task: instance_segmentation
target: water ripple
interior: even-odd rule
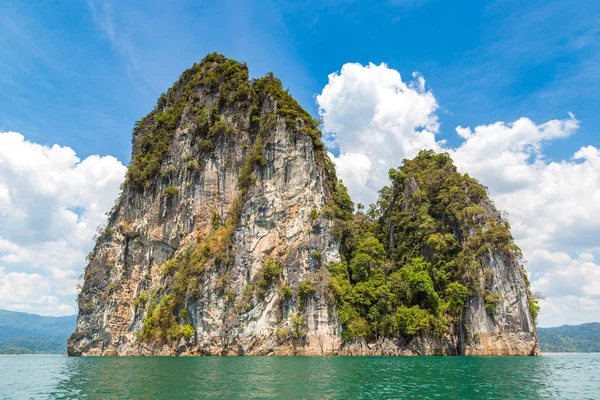
[[[600,398],[600,354],[555,354],[540,357],[280,357],[132,358],[70,358],[59,356],[14,356],[0,357],[0,398],[9,399],[170,399],[214,398],[218,399],[241,398],[256,399],[273,398],[296,399],[507,399],[587,399]]]

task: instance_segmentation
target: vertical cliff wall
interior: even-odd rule
[[[362,213],[352,214],[353,206],[321,142],[317,122],[297,104],[272,75],[250,81],[246,65],[213,53],[185,72],[169,91],[161,96],[154,110],[135,125],[133,136],[132,161],[121,194],[110,213],[105,230],[99,235],[85,271],[83,289],[78,298],[79,310],[77,329],[68,342],[69,355],[387,354],[529,354],[537,350],[534,325],[527,306],[528,292],[519,263],[491,245],[486,258],[477,258],[473,281],[479,279],[485,290],[472,290],[456,319],[446,320],[447,329],[423,329],[408,335],[396,319],[390,317],[392,329],[382,336],[368,327],[357,335],[343,334],[352,330],[337,284],[353,287],[360,282],[349,272],[355,252],[351,244],[366,235],[351,228],[361,224]],[[485,202],[487,218],[501,218],[492,206]],[[496,292],[502,296],[491,313],[489,303]],[[401,267],[400,259],[389,257],[387,261]],[[389,252],[395,245],[386,243]],[[396,307],[388,312],[397,315]]]
[[[159,100],[156,108],[138,123],[134,131],[132,163],[121,195],[110,214],[108,225],[98,239],[85,272],[85,282],[79,300],[80,311],[77,330],[70,341],[69,352],[73,354],[235,354],[272,352],[284,342],[289,342],[288,351],[317,336],[336,341],[338,326],[331,311],[318,295],[307,299],[298,295],[298,286],[303,283],[310,293],[324,289],[319,265],[339,259],[338,242],[331,234],[331,227],[339,211],[335,198],[338,183],[314,122],[281,87],[281,83],[272,76],[249,81],[246,66],[213,54],[183,74],[180,80]]]

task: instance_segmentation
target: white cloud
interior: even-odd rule
[[[344,183],[352,193],[360,193],[361,188],[374,187],[376,184],[372,182],[372,175],[373,177],[371,159],[366,154],[360,153],[344,153],[336,158],[329,152],[330,157],[335,160],[336,167],[338,174],[344,178]],[[353,200],[360,204],[359,196]]]
[[[491,125],[479,126],[474,129],[458,127],[455,131],[465,140],[459,148],[452,152],[456,162],[460,168],[476,176],[497,193],[509,193],[521,188],[527,187],[537,179],[530,163],[538,161],[537,167],[543,167],[542,145],[549,140],[570,136],[578,127],[578,121],[571,114],[569,120],[555,120],[547,122],[538,126],[528,118],[522,118],[512,123],[497,122]]]
[[[569,295],[571,296],[556,298],[548,298],[540,302],[545,319],[550,322],[541,326],[555,326],[565,324],[571,324],[571,325],[584,323],[592,321],[590,316],[597,316],[600,311],[600,300],[587,297]]]
[[[0,267],[0,308],[18,311],[35,313],[55,316],[75,314],[74,306],[63,303],[56,296],[52,295],[52,289],[46,278],[38,274],[29,274],[22,272],[5,272],[5,268]]]
[[[81,161],[71,148],[55,145],[50,147],[26,141],[21,134],[14,132],[0,132],[0,260],[8,271],[21,271],[25,269],[36,269],[36,274],[6,272],[3,276],[3,293],[9,300],[11,291],[18,297],[23,287],[13,283],[37,282],[41,277],[49,290],[32,291],[31,297],[24,302],[1,300],[0,307],[11,307],[16,310],[50,312],[51,305],[60,298],[72,304],[77,279],[85,264],[85,256],[93,246],[92,239],[97,230],[106,220],[105,212],[109,210],[118,194],[126,169],[118,160],[111,156],[101,157],[93,155]],[[61,313],[72,313],[74,308],[60,303],[58,307]],[[27,309],[29,303],[32,308]]]
[[[576,152],[571,159],[558,162],[544,162],[541,153],[536,155],[529,150],[539,145],[539,139],[544,136],[543,128],[550,125],[556,127],[556,137],[571,135],[579,125],[572,115],[568,120],[550,122],[537,126],[527,119],[520,127],[515,123],[511,126],[497,124],[475,128],[479,133],[469,137],[456,151],[450,151],[459,169],[468,172],[489,186],[491,194],[497,205],[509,212],[515,237],[525,249],[556,249],[571,253],[600,246],[597,240],[600,235],[600,152],[592,146],[585,147]],[[487,143],[496,141],[495,137],[515,138],[506,142],[524,142],[525,146],[496,143],[492,152],[487,150]],[[529,133],[538,131],[538,135],[530,135],[526,143],[521,139]]]
[[[439,107],[432,92],[425,90],[425,80],[418,74],[413,74],[413,80],[407,83],[403,81],[399,73],[383,64],[379,65],[370,64],[366,66],[354,63],[344,65],[339,73],[329,74],[329,82],[316,98],[326,130],[333,135],[340,149],[340,157],[334,159],[355,201],[368,204],[376,195],[377,191],[387,182],[387,175],[390,168],[395,167],[405,158],[414,157],[421,148],[439,148],[434,136],[439,130],[438,118],[434,112]],[[360,172],[361,165],[368,169],[368,176]]]
[[[427,91],[422,77],[415,73],[416,80],[408,84],[402,81],[399,73],[385,66],[346,64],[339,73],[330,74],[328,83],[316,98],[326,131],[333,134],[340,156],[332,157],[353,198],[367,204],[377,200],[376,191],[387,183],[387,169],[401,164],[403,158],[413,157],[421,148],[449,152],[460,170],[468,173],[488,186],[492,197],[499,209],[507,211],[517,244],[522,247],[531,277],[533,289],[541,291],[548,297],[540,314],[540,325],[545,326],[596,320],[600,320],[600,268],[593,256],[600,248],[600,151],[592,146],[583,147],[567,160],[547,162],[544,157],[544,145],[552,141],[569,137],[577,131],[580,122],[570,113],[568,118],[538,124],[525,117],[513,122],[501,122],[469,128],[457,127],[456,131],[463,141],[456,149],[448,148],[444,142],[436,140],[434,135],[439,131],[438,119],[435,113],[439,106],[431,91]]]
[[[546,265],[551,267],[542,272],[536,282],[536,288],[543,292],[550,293],[561,296],[575,296],[582,295],[600,301],[600,267],[594,263],[593,255],[589,253],[579,254],[577,258],[573,259],[565,253],[547,253]]]

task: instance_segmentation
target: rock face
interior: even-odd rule
[[[493,315],[486,310],[484,296],[475,296],[469,300],[463,316],[463,328],[458,331],[462,354],[469,355],[541,355],[537,341],[535,325],[529,310],[528,299],[530,295],[524,280],[524,272],[518,264],[506,259],[504,255],[499,252],[490,252],[488,259],[484,264],[485,269],[493,271],[494,277],[491,287],[492,292],[500,294],[499,302]]]
[[[351,217],[351,205],[322,144],[316,123],[281,87],[281,83],[270,75],[251,82],[245,65],[214,54],[184,73],[148,116],[137,123],[134,130],[132,162],[124,187],[90,256],[80,297],[77,327],[68,344],[68,355],[223,355],[442,354],[538,354],[535,329],[528,307],[528,291],[519,265],[505,260],[500,253],[490,253],[488,268],[494,270],[494,291],[501,293],[504,299],[493,317],[486,312],[483,297],[474,295],[465,307],[461,323],[441,337],[425,333],[408,339],[343,340],[336,302],[328,289],[331,278],[325,265],[341,261],[339,223]]]
[[[521,264],[521,252],[514,242],[507,223],[488,197],[486,188],[473,179],[458,172],[447,154],[436,154],[431,151],[423,151],[413,160],[405,160],[402,166],[390,172],[391,187],[384,188],[377,205],[382,210],[378,223],[383,224],[384,242],[391,259],[400,264],[413,264],[412,269],[417,270],[415,264],[407,255],[416,250],[431,280],[434,296],[440,295],[441,301],[439,306],[448,321],[448,330],[441,335],[421,335],[404,345],[417,354],[500,355],[540,355],[534,321],[539,308],[530,290],[526,272]],[[398,350],[382,343],[376,347],[378,353],[397,354]],[[428,308],[426,301],[415,302],[422,308]],[[468,291],[467,297],[462,291]]]

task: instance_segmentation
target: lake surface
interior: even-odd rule
[[[12,399],[77,398],[140,398],[144,399],[251,398],[387,399],[394,398],[460,399],[470,398],[493,399],[535,399],[539,398],[582,399],[600,398],[600,354],[551,354],[541,357],[226,357],[168,358],[158,357],[120,358],[45,356],[0,356],[0,398]]]

